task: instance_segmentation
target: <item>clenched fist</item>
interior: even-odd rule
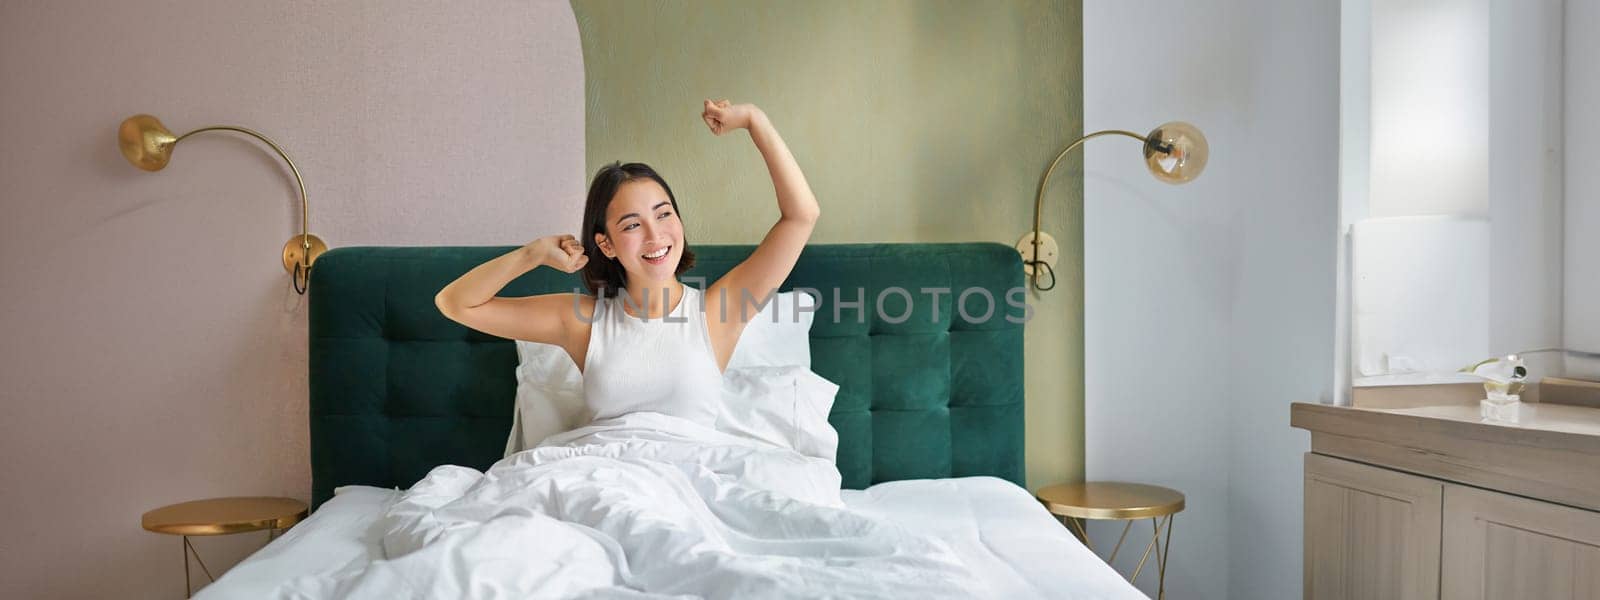
[[[588,258],[584,253],[583,245],[572,235],[556,235],[536,239],[525,246],[531,256],[538,260],[540,264],[552,267],[567,273],[574,273],[582,269],[588,263]]]
[[[732,104],[726,99],[714,101],[708,99],[704,101],[702,117],[710,129],[712,133],[719,136],[726,132],[741,129],[748,129],[761,110],[752,104]]]

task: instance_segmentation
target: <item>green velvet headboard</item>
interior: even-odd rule
[[[841,386],[829,420],[839,433],[838,465],[846,487],[859,488],[889,480],[991,475],[1023,484],[1023,278],[1017,251],[997,243],[812,245],[805,250],[783,289],[814,288],[823,296],[810,334],[814,371]],[[509,251],[511,247],[350,247],[331,250],[318,259],[310,285],[310,432],[314,506],[330,498],[334,487],[353,484],[407,488],[440,463],[483,469],[501,457],[512,418],[517,357],[513,342],[471,330],[444,318],[432,303],[435,293],[470,268]],[[513,296],[572,291],[581,287],[577,277],[542,267],[512,282],[500,295]],[[696,246],[697,266],[683,277],[716,279],[748,255],[753,246]]]

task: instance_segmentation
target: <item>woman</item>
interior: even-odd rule
[[[676,200],[663,178],[644,164],[608,165],[597,173],[588,192],[581,241],[568,234],[541,238],[473,269],[437,293],[436,306],[451,320],[492,335],[561,346],[584,374],[584,399],[597,420],[639,411],[653,411],[709,425],[714,424],[723,371],[748,320],[755,315],[739,303],[748,295],[759,299],[777,289],[792,269],[819,216],[818,204],[788,148],[763,112],[754,105],[705,100],[702,118],[715,136],[746,128],[765,161],[774,185],[781,217],[750,256],[702,292],[682,284],[677,277],[692,265]],[[510,281],[541,265],[572,273],[580,270],[592,295],[556,294],[511,298],[494,296]]]

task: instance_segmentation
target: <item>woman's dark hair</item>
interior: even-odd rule
[[[615,296],[626,284],[626,273],[619,261],[604,256],[594,238],[596,234],[607,234],[606,213],[610,203],[623,184],[642,179],[648,179],[657,183],[667,193],[674,213],[683,218],[671,188],[657,172],[646,164],[613,162],[599,169],[589,186],[583,220],[581,242],[589,260],[581,272],[584,283],[591,293],[603,298]],[[695,259],[685,239],[680,261],[674,275],[680,275],[693,267]]]

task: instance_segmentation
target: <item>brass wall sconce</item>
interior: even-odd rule
[[[283,267],[291,274],[291,283],[297,293],[304,294],[308,286],[310,271],[317,257],[327,250],[326,244],[318,237],[308,232],[309,213],[304,183],[297,168],[285,151],[268,137],[247,128],[234,126],[207,126],[175,137],[155,116],[140,114],[124,120],[119,127],[118,140],[122,154],[131,164],[145,171],[158,171],[166,167],[177,144],[192,135],[209,131],[231,131],[254,137],[269,146],[289,166],[298,187],[302,208],[302,232],[285,243],[282,254]]]
[[[1159,126],[1144,136],[1126,130],[1107,130],[1090,133],[1073,142],[1059,153],[1046,170],[1040,183],[1035,201],[1032,231],[1023,235],[1015,246],[1022,257],[1025,272],[1035,290],[1048,291],[1055,286],[1054,266],[1060,249],[1053,237],[1040,231],[1042,202],[1047,185],[1053,172],[1067,154],[1083,145],[1088,139],[1108,135],[1120,135],[1143,141],[1143,158],[1151,174],[1159,180],[1175,185],[1189,182],[1198,177],[1205,168],[1208,157],[1208,147],[1205,137],[1195,126],[1184,122],[1170,122]],[[1049,286],[1041,286],[1038,279],[1041,272],[1049,273]]]

